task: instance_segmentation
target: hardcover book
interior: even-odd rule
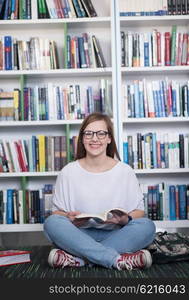
[[[95,56],[96,60],[97,67],[103,68],[106,67],[106,64],[103,54],[100,44],[97,38],[93,35],[92,38],[94,49]]]
[[[15,250],[3,250],[1,251],[0,252],[0,266],[10,265],[15,264],[22,263],[31,262],[30,256],[30,252],[29,251]]]

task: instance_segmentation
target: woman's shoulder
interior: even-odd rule
[[[125,163],[121,161],[119,161],[119,166],[123,171],[133,173],[134,171],[132,167],[126,163]]]
[[[78,162],[77,161],[74,161],[67,163],[62,169],[60,172],[61,174],[65,174],[69,173],[69,172],[74,170],[77,166]]]

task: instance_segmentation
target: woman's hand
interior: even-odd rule
[[[69,218],[71,222],[74,222],[72,221],[76,218],[74,217],[78,215],[82,212],[76,211],[71,211],[66,213],[66,217],[68,217]]]
[[[89,218],[77,219],[78,218],[74,218],[82,212],[77,211],[73,211],[71,212],[67,212],[67,215],[66,215],[75,226],[79,227],[83,225],[87,222]]]
[[[112,211],[111,214],[112,216],[108,218],[108,219],[105,223],[110,224],[114,223],[112,224],[122,225],[122,226],[127,224],[129,220],[128,215],[129,214],[117,212],[116,211]]]
[[[80,227],[86,223],[86,221],[87,223],[90,218],[85,218],[87,217],[79,219],[75,218],[72,222],[75,226]]]

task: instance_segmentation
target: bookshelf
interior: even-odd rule
[[[154,132],[164,134],[170,132],[188,134],[189,115],[173,116],[160,116],[152,117],[133,115],[129,115],[130,111],[130,107],[128,107],[128,93],[126,93],[126,86],[132,87],[135,81],[141,81],[145,78],[146,82],[159,81],[167,78],[171,81],[175,81],[187,83],[189,79],[189,69],[188,65],[177,65],[165,66],[165,64],[159,65],[153,65],[153,49],[152,52],[152,65],[145,66],[144,61],[140,60],[134,66],[129,64],[129,58],[122,57],[123,42],[121,36],[121,32],[133,34],[132,38],[134,41],[134,34],[138,33],[139,39],[139,43],[143,41],[144,33],[148,32],[152,33],[155,28],[162,36],[164,32],[171,32],[174,25],[177,25],[177,32],[188,32],[189,26],[188,15],[139,16],[130,15],[124,16],[119,14],[125,6],[132,11],[133,2],[120,0],[115,3],[116,7],[117,17],[116,25],[117,39],[117,67],[118,93],[117,97],[118,101],[118,113],[120,122],[118,123],[119,141],[119,149],[123,160],[125,156],[123,145],[124,141],[128,142],[128,136],[135,136],[140,132],[144,137],[146,133]],[[141,169],[135,163],[134,167],[141,186],[145,186],[156,185],[163,182],[169,185],[175,185],[188,184],[189,166],[188,164],[181,168],[170,167],[166,168],[149,168],[143,165]],[[181,228],[189,228],[189,220],[154,220],[157,228],[162,228],[170,230],[178,230]],[[135,138],[133,141],[133,152],[136,158],[139,147]],[[140,54],[144,55],[143,49],[138,46]],[[122,62],[128,58],[128,64],[126,65]],[[144,156],[144,148],[141,148],[142,153]],[[128,57],[132,56],[130,49]],[[129,43],[129,36],[125,43]],[[161,59],[163,51],[161,49]],[[161,46],[164,47],[163,43]]]
[[[37,0],[31,1],[32,7],[32,18],[28,20],[0,20],[1,30],[1,36],[10,36],[27,41],[32,37],[38,37],[42,39],[53,39],[56,43],[59,68],[51,69],[47,68],[29,69],[26,68],[14,70],[0,70],[0,77],[1,86],[5,92],[16,88],[21,90],[21,97],[23,97],[23,91],[25,87],[45,86],[49,81],[54,85],[65,86],[74,85],[79,84],[81,92],[81,97],[87,102],[86,90],[90,85],[93,90],[93,97],[99,99],[100,93],[100,81],[104,79],[108,81],[109,87],[109,93],[112,103],[112,121],[117,125],[116,82],[115,53],[116,53],[115,36],[115,31],[114,0],[106,0],[101,3],[97,0],[91,0],[98,15],[98,17],[88,18],[37,19]],[[78,133],[79,126],[83,119],[72,118],[59,119],[55,118],[50,120],[8,120],[0,120],[1,139],[9,139],[13,140],[18,138],[29,139],[32,135],[59,136],[65,135],[67,139],[67,161],[70,161],[70,138]],[[105,59],[106,65],[105,67],[71,68],[67,68],[67,43],[66,36],[79,36],[87,32],[89,36],[95,35],[99,42]],[[45,183],[54,184],[59,171],[54,170],[50,171],[30,171],[0,172],[0,178],[1,186],[5,189],[41,189]],[[0,224],[0,232],[43,231],[43,225],[38,223],[36,224]],[[114,86],[111,82],[115,82]],[[115,133],[117,137],[117,129]]]
[[[98,0],[91,0],[99,16],[91,18],[81,18],[37,19],[37,0],[32,2],[32,19],[26,20],[0,20],[1,30],[1,36],[9,35],[26,40],[30,37],[37,36],[43,38],[50,38],[56,41],[59,65],[59,69],[48,69],[0,70],[0,77],[1,86],[5,92],[17,87],[23,92],[24,86],[31,87],[46,85],[49,81],[55,85],[79,84],[83,90],[82,95],[84,95],[86,86],[92,86],[94,93],[98,93],[100,79],[106,79],[110,82],[113,113],[112,118],[115,129],[115,135],[121,156],[123,159],[123,142],[127,135],[133,135],[137,133],[160,132],[164,133],[178,131],[188,134],[189,116],[144,118],[129,118],[123,109],[123,86],[135,80],[141,80],[145,77],[147,81],[166,79],[184,81],[189,80],[189,66],[185,65],[171,66],[145,66],[129,67],[121,66],[121,44],[120,31],[142,32],[151,31],[156,28],[162,32],[171,30],[172,26],[176,24],[180,30],[188,30],[189,26],[188,15],[164,16],[119,16],[120,4],[125,0],[106,0],[102,2]],[[67,135],[67,157],[69,162],[70,143],[69,138],[77,134],[82,119],[71,119],[54,120],[0,121],[1,138],[9,137],[13,139],[21,135],[24,139],[34,135]],[[67,68],[65,59],[67,51],[66,35],[77,36],[85,32],[98,37],[106,63],[106,67],[98,68]],[[45,183],[54,184],[58,171],[32,172],[24,172],[0,173],[0,185],[5,189],[11,188],[16,189],[22,187],[32,189],[41,188]],[[181,168],[134,169],[141,184],[156,184],[164,181],[170,184],[188,184],[189,166]],[[0,232],[43,231],[43,224],[0,224]],[[189,228],[189,220],[174,220],[154,221],[159,228],[172,229]]]

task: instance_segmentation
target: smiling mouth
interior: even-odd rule
[[[102,145],[98,144],[90,144],[91,147],[100,147]]]

